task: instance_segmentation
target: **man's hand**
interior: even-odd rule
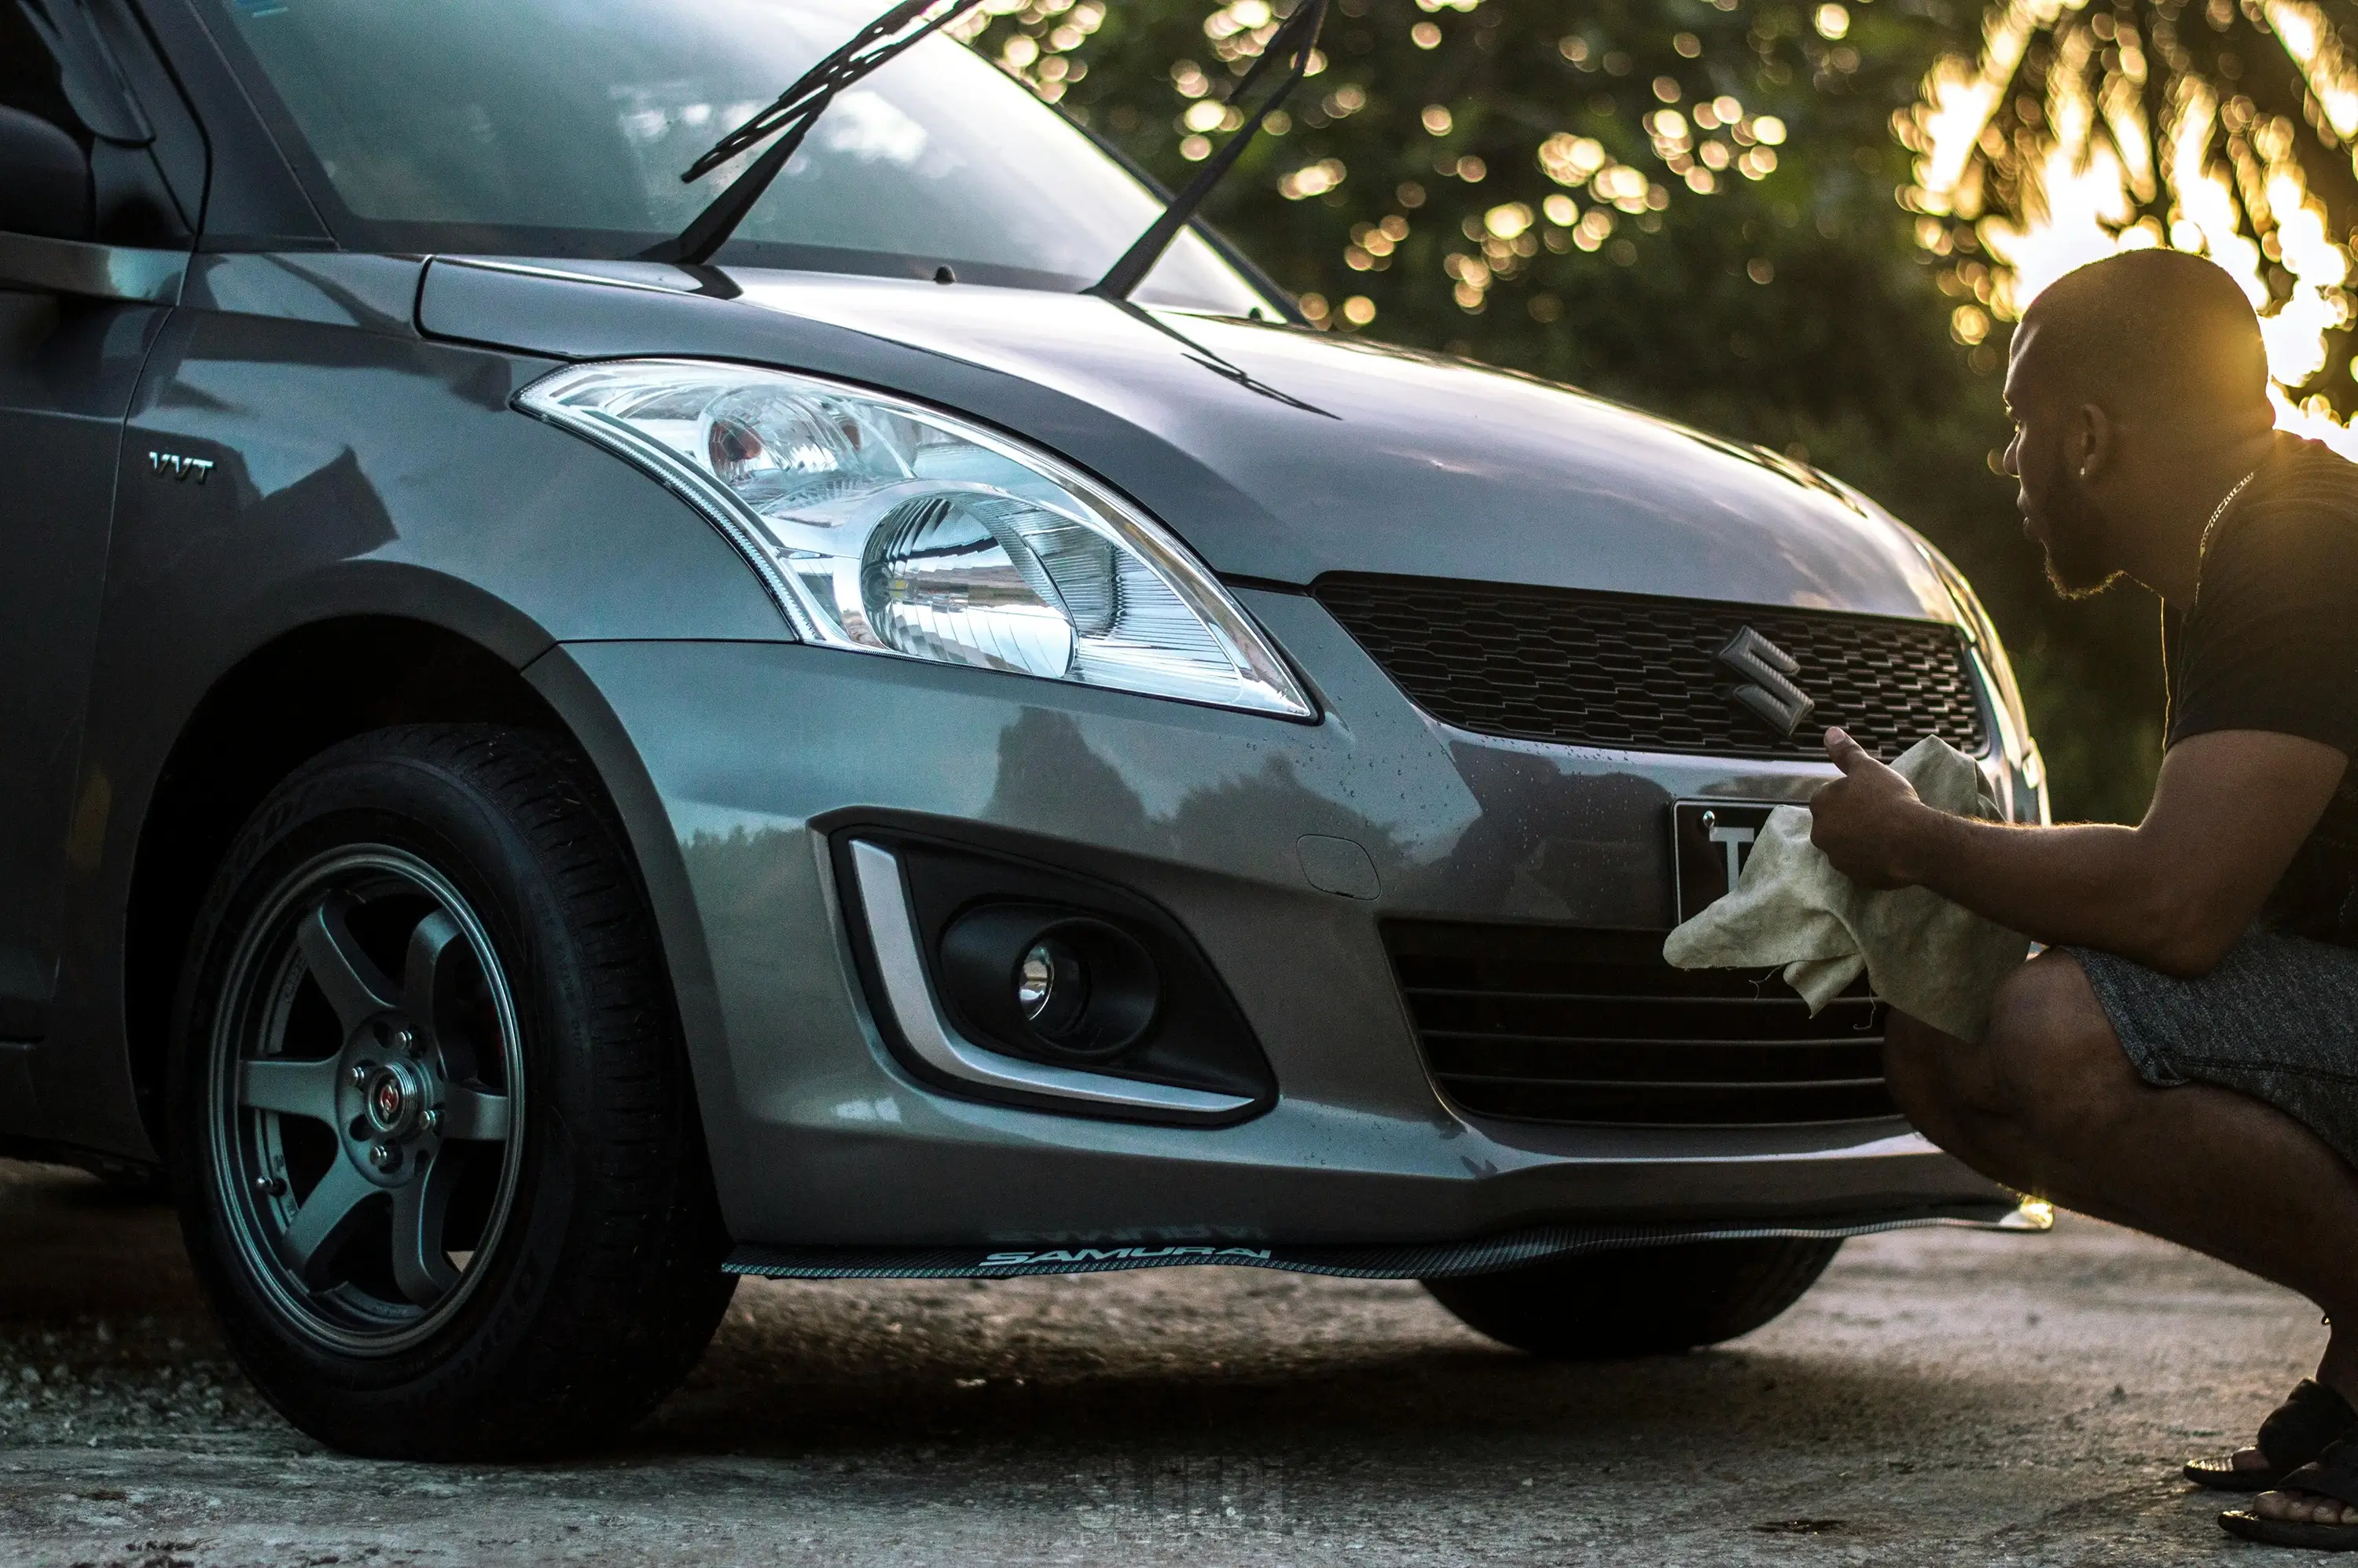
[[[1893,889],[1918,882],[1909,851],[1927,817],[1940,815],[1922,802],[1908,780],[1873,757],[1840,727],[1827,730],[1823,744],[1844,776],[1823,785],[1809,803],[1812,816],[1812,840],[1839,871],[1869,889]]]
[[[2088,824],[2053,827],[1987,822],[1939,811],[1921,803],[1907,782],[1836,729],[1826,732],[1827,751],[1845,776],[1824,784],[1812,801],[1813,841],[1837,869],[1870,889],[1919,885],[2048,946],[2083,946],[2115,953],[2171,974],[2189,977],[2208,973],[2244,935],[2352,767],[2349,754],[2320,741],[2266,730],[2209,731],[2182,739],[2167,751],[2151,807],[2140,827]]]

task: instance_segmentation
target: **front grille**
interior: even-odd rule
[[[1571,744],[1709,754],[1823,757],[1819,737],[1826,725],[1842,725],[1871,751],[1889,758],[1931,733],[1975,756],[1987,747],[1982,711],[1960,636],[1949,626],[1894,619],[1704,601],[1417,579],[1330,574],[1313,585],[1316,598],[1422,708],[1443,721],[1478,733]],[[1747,624],[1799,661],[1794,681],[1817,705],[1790,739],[1782,739],[1729,696],[1742,679],[1715,658]]]
[[[1384,937],[1434,1079],[1452,1102],[1475,1115],[1531,1121],[1641,1127],[1762,1126],[1864,1120],[1898,1115],[1883,1084],[1880,1057],[1884,1006],[1856,984],[1815,1017],[1775,971],[1678,970],[1660,958],[1661,933],[1388,921]]]

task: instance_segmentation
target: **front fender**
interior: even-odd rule
[[[254,654],[297,631],[339,621],[382,618],[441,629],[521,670],[563,639],[791,641],[790,632],[748,566],[703,518],[636,468],[511,407],[511,396],[551,361],[423,341],[411,322],[418,265],[380,257],[240,255],[207,258],[150,353],[126,426],[78,785],[80,803],[62,894],[62,965],[44,1069],[44,1108],[58,1138],[145,1158],[152,1152],[126,1089],[124,993],[124,950],[142,834],[177,745],[210,692]]]

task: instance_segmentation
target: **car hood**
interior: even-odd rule
[[[1364,572],[1510,582],[1953,620],[1958,612],[1913,536],[1871,504],[1785,458],[1717,439],[1566,387],[1337,333],[1134,308],[1087,296],[833,275],[609,264],[443,261],[427,269],[418,319],[426,332],[575,359],[634,354],[718,355],[841,377],[940,404],[1051,448],[1141,501],[1224,576],[1303,586],[1327,572]]]

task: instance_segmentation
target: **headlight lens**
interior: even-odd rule
[[[1315,710],[1273,648],[1211,575],[1162,526],[1059,460],[949,415],[879,394],[784,372],[694,361],[634,361],[572,366],[519,394],[520,407],[598,442],[647,469],[691,501],[748,555],[801,636],[823,644],[1042,676],[1307,719]]]

